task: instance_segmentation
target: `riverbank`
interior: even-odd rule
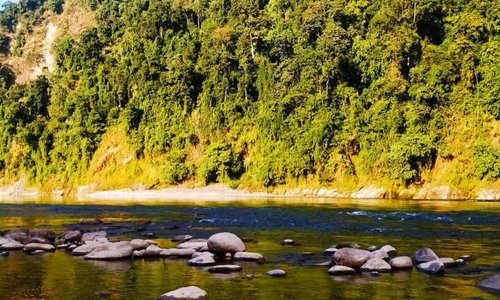
[[[496,201],[500,200],[500,187],[486,188],[481,189],[476,192],[460,190],[449,186],[440,186],[424,185],[420,188],[392,190],[374,185],[364,186],[351,191],[341,191],[337,189],[329,188],[277,188],[269,192],[261,191],[250,191],[242,189],[233,189],[222,184],[217,184],[200,187],[190,187],[182,186],[160,189],[148,189],[141,186],[129,188],[110,190],[100,190],[96,184],[81,186],[72,191],[62,189],[43,192],[35,188],[27,186],[25,180],[21,179],[13,184],[0,188],[0,198],[13,197],[38,197],[50,194],[56,197],[68,195],[83,200],[103,199],[158,200],[186,200],[190,199],[211,200],[225,200],[248,198],[304,197],[327,198],[380,199],[398,199],[431,200],[437,199],[446,200],[471,200]]]

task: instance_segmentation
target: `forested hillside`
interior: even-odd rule
[[[51,48],[57,67],[24,84],[15,84],[16,72],[5,62],[0,68],[0,169],[4,184],[25,176],[33,184],[66,187],[98,181],[104,189],[142,183],[150,187],[186,182],[206,184],[220,182],[236,187],[259,189],[280,186],[353,186],[372,183],[405,187],[431,183],[470,188],[499,184],[500,174],[500,3],[495,0],[126,0],[83,0],[71,1],[94,15],[93,25],[78,35],[61,34]],[[22,0],[17,4],[7,5],[0,15],[0,60],[23,55],[25,39],[47,17],[56,18],[70,7],[59,0]]]

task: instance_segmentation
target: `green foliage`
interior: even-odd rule
[[[495,147],[483,140],[475,142],[473,152],[474,174],[481,179],[494,180],[500,178],[500,151],[499,146]]]
[[[311,181],[328,185],[344,178],[390,180],[405,185],[429,180],[423,177],[439,156],[470,163],[463,168],[475,169],[471,176],[486,180],[498,180],[495,133],[500,117],[500,26],[497,5],[492,1],[378,0],[368,1],[320,0],[269,1],[163,0],[86,0],[81,3],[96,13],[96,24],[77,38],[60,36],[53,50],[58,67],[56,71],[25,86],[15,85],[13,74],[5,65],[0,70],[0,169],[6,174],[28,173],[37,182],[56,175],[66,183],[75,183],[85,174],[104,133],[112,126],[122,125],[137,159],[167,158],[159,167],[162,184],[175,184],[196,176],[203,182],[242,182],[265,187]],[[13,55],[19,55],[30,31],[49,10],[60,14],[62,0],[23,0],[7,6],[0,14],[0,46],[6,54],[6,36],[12,36]],[[453,150],[453,139],[461,134],[457,120],[481,119],[474,124],[480,128],[468,143],[477,146]],[[14,33],[17,23],[23,26]],[[464,178],[470,174],[462,169]]]

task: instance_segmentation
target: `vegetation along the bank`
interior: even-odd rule
[[[186,182],[195,185],[221,182],[233,187],[260,189],[281,186],[353,186],[370,183],[408,187],[431,183],[469,188],[498,185],[500,177],[500,6],[495,0],[137,0],[21,0],[15,4],[7,4],[0,14],[0,168],[4,184],[25,176],[31,184],[56,188],[98,181],[103,189],[143,184],[150,188]],[[44,66],[42,72],[26,75],[30,65]],[[44,47],[34,47],[38,40]]]

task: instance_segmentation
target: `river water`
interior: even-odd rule
[[[30,229],[46,228],[59,232],[69,229],[104,230],[114,239],[129,239],[151,234],[161,247],[172,247],[171,237],[182,234],[203,238],[220,231],[230,231],[244,238],[248,251],[262,253],[266,259],[266,264],[243,263],[243,272],[235,275],[213,275],[202,269],[187,266],[186,260],[157,259],[114,262],[86,261],[62,251],[32,256],[13,251],[9,257],[0,257],[0,299],[130,299],[156,299],[159,295],[183,286],[196,285],[207,291],[210,299],[460,299],[494,299],[498,297],[476,287],[477,282],[490,275],[500,272],[500,202],[430,201],[285,199],[261,200],[245,200],[226,202],[144,202],[139,205],[125,201],[95,201],[91,203],[72,200],[10,200],[0,200],[0,231],[21,227]],[[441,257],[457,257],[468,254],[473,255],[476,259],[463,267],[447,269],[445,276],[430,276],[417,271],[393,272],[376,277],[365,274],[343,277],[329,276],[326,268],[313,265],[330,259],[321,252],[336,242],[354,241],[363,246],[392,244],[400,255],[411,255],[420,247],[430,247]],[[285,279],[266,276],[266,271],[277,268],[285,269],[289,275]],[[101,218],[106,222],[98,225],[78,225],[81,218]],[[298,246],[282,246],[281,241],[288,238],[297,241]],[[153,221],[148,225],[142,225],[144,218]],[[245,278],[245,274],[254,274],[254,279]],[[312,256],[302,254],[311,251]]]

